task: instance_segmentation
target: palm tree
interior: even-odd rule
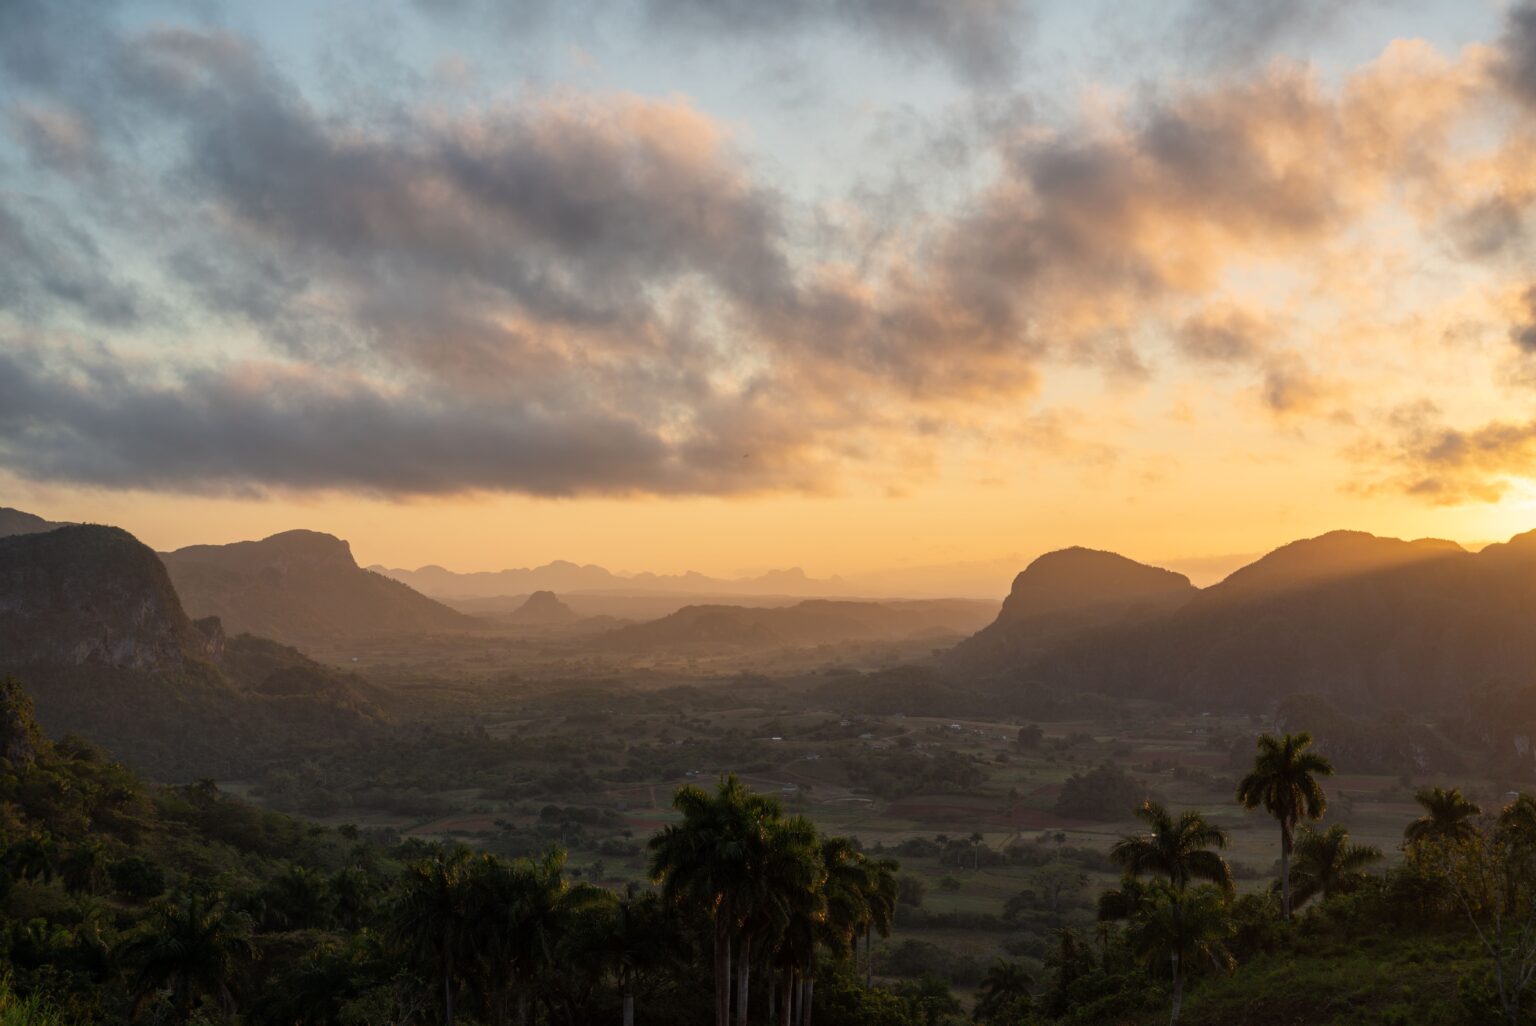
[[[1170,1025],[1178,1023],[1187,973],[1206,963],[1219,970],[1230,969],[1233,959],[1225,944],[1235,928],[1227,909],[1225,892],[1213,887],[1204,886],[1182,893],[1166,885],[1158,884],[1154,896],[1128,927],[1127,938],[1131,950],[1151,966],[1166,958],[1170,964],[1172,979],[1172,1002]]]
[[[1281,882],[1283,915],[1288,918],[1292,907],[1290,864],[1296,825],[1302,816],[1315,820],[1320,819],[1327,807],[1326,794],[1316,778],[1333,774],[1332,763],[1322,754],[1309,750],[1313,739],[1307,732],[1277,736],[1265,734],[1258,739],[1254,768],[1238,784],[1237,799],[1246,808],[1252,810],[1262,805],[1279,822],[1281,833]]]
[[[327,927],[331,920],[332,899],[328,879],[318,872],[293,864],[268,883],[259,894],[263,929],[290,930]]]
[[[980,998],[975,1005],[974,1016],[977,1022],[1010,1021],[1022,1019],[1029,1009],[1033,979],[1023,965],[1017,962],[999,959],[989,968],[980,988]]]
[[[1522,791],[1514,801],[1502,809],[1497,821],[1498,838],[1508,844],[1515,845],[1527,850],[1536,848],[1536,796]]]
[[[650,875],[662,888],[663,899],[669,903],[690,905],[706,914],[713,924],[713,965],[715,985],[715,1026],[728,1026],[731,988],[731,946],[734,933],[745,914],[742,899],[753,891],[754,852],[759,846],[756,839],[782,814],[777,801],[751,793],[733,774],[722,779],[714,796],[694,786],[684,787],[675,794],[673,805],[683,816],[682,822],[668,826],[651,839]]]
[[[1226,832],[1211,824],[1198,811],[1184,811],[1176,821],[1161,804],[1147,800],[1135,814],[1150,826],[1150,833],[1125,836],[1112,847],[1111,856],[1130,877],[1138,877],[1147,874],[1163,875],[1176,890],[1183,891],[1193,879],[1204,879],[1230,892],[1232,886],[1231,869],[1216,849],[1224,849],[1227,843]]]
[[[855,947],[858,935],[871,917],[870,898],[868,892],[870,877],[864,856],[856,850],[846,837],[821,838],[817,855],[823,871],[822,883],[826,905],[826,918],[830,934],[835,940],[838,955],[846,955]]]
[[[108,871],[111,860],[109,849],[100,841],[93,840],[79,844],[72,848],[64,858],[61,865],[61,875],[65,888],[69,893],[93,895],[104,889],[108,883]]]
[[[364,867],[354,865],[338,871],[331,879],[328,888],[333,898],[333,912],[338,923],[344,930],[357,931],[367,919],[374,906],[376,888],[373,879]]]
[[[1438,787],[1419,789],[1414,800],[1426,811],[1404,830],[1405,841],[1411,845],[1430,839],[1453,841],[1471,840],[1480,833],[1475,818],[1482,813],[1481,807],[1467,799],[1458,788],[1445,789]]]
[[[778,1026],[809,1026],[809,1000],[813,989],[806,975],[815,962],[818,947],[823,939],[822,927],[825,919],[823,896],[819,890],[803,892],[777,932],[771,961],[779,973]]]
[[[43,883],[51,882],[55,875],[55,862],[57,855],[57,844],[48,832],[33,832],[26,837],[11,844],[4,852],[3,864],[16,878],[33,880]]]
[[[510,931],[513,979],[524,989],[521,1018],[526,1019],[528,999],[536,992],[543,976],[553,967],[563,963],[573,964],[579,960],[561,958],[562,944],[579,933],[578,922],[608,895],[602,889],[586,884],[572,884],[564,875],[566,852],[553,848],[538,861],[521,860],[513,868],[514,888],[521,896],[502,920],[503,928]]]
[[[1296,841],[1295,850],[1293,898],[1297,908],[1315,896],[1321,895],[1324,900],[1353,886],[1364,876],[1364,868],[1384,858],[1382,851],[1374,846],[1350,843],[1348,829],[1341,824],[1336,824],[1321,833],[1310,826],[1303,827]]]
[[[742,913],[737,968],[737,1024],[743,1026],[748,1022],[750,971],[753,946],[759,939],[770,941],[796,917],[814,916],[840,951],[844,951],[867,911],[862,889],[865,879],[861,855],[843,838],[821,840],[808,819],[798,816],[774,824],[756,837],[754,884],[741,895]]]
[[[900,888],[896,874],[900,863],[891,859],[865,860],[866,878],[865,892],[868,909],[868,915],[864,923],[864,937],[866,972],[866,986],[872,986],[873,960],[872,936],[876,932],[883,938],[888,937],[894,924]]]
[[[676,926],[654,892],[643,891],[632,882],[612,901],[599,944],[599,955],[613,974],[622,998],[622,1026],[635,1026],[635,991],[638,978],[666,963],[673,952],[682,947],[682,939],[676,936]]]
[[[1156,884],[1148,884],[1132,877],[1124,877],[1118,887],[1102,892],[1097,901],[1096,919],[1101,923],[1128,920],[1140,913],[1150,899]]]
[[[167,987],[177,1019],[186,1022],[198,997],[211,996],[227,1012],[233,1008],[233,986],[244,966],[257,957],[248,916],[231,911],[217,895],[192,894],[160,902],[146,925],[125,943],[122,960],[135,968],[134,988],[141,1002],[156,991]]]
[[[470,866],[473,858],[467,850],[459,849],[446,853],[441,851],[408,867],[392,917],[391,936],[419,966],[435,977],[442,991],[445,1026],[452,1026],[455,1016],[455,1001],[468,917]]]
[[[519,1019],[527,1020],[535,998],[550,996],[547,984],[552,969],[563,962],[582,972],[568,972],[565,984],[581,974],[583,983],[592,979],[590,951],[568,952],[578,939],[595,950],[599,945],[597,924],[584,922],[589,912],[610,897],[595,886],[571,884],[564,876],[566,852],[554,847],[542,859],[510,863],[484,854],[470,861],[465,877],[463,944],[466,975],[472,977],[495,1026],[504,1026],[510,1019],[515,994]],[[563,997],[570,998],[570,988],[564,988]]]

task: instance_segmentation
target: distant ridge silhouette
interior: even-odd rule
[[[1048,589],[1028,590],[1011,608],[1029,607],[1029,616],[999,615],[999,620],[946,655],[946,666],[983,686],[1006,689],[1043,686],[1261,708],[1295,692],[1319,694],[1354,708],[1403,707],[1452,710],[1468,690],[1494,682],[1536,682],[1536,531],[1474,553],[1443,540],[1406,541],[1355,531],[1338,531],[1284,545],[1204,590],[1168,588],[1167,602],[1120,602],[1097,607],[1114,615],[1095,616],[1070,593],[1053,609]],[[1026,570],[1014,590],[1037,577]]]
[[[432,632],[476,629],[481,622],[451,609],[392,579],[358,567],[346,542],[326,533],[295,529],[260,540],[220,545],[194,545],[161,555],[186,608],[195,616],[217,615],[231,633],[250,632],[304,648],[314,645],[334,645],[354,638],[390,632]]]

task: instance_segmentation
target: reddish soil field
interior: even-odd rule
[[[953,820],[976,821],[985,819],[989,821],[997,815],[995,811],[967,805],[907,802],[899,802],[887,808],[887,816],[917,821],[946,821]]]

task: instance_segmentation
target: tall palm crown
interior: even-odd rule
[[[865,859],[846,838],[832,837],[821,840],[819,855],[825,874],[824,889],[828,927],[837,942],[838,954],[847,953],[857,936],[871,920],[872,914],[870,895],[871,875]]]
[[[682,823],[669,825],[651,840],[650,872],[653,879],[662,884],[664,898],[670,901],[686,901],[731,921],[738,917],[737,896],[750,891],[752,852],[771,824],[782,816],[778,802],[751,792],[733,775],[724,778],[713,796],[698,787],[684,787],[675,794],[673,804],[683,817]]]
[[[405,950],[410,959],[437,979],[442,988],[445,1025],[452,1026],[455,1014],[456,973],[466,954],[466,935],[469,918],[471,880],[476,860],[469,852],[459,849],[420,860],[407,868],[391,921],[392,941]]]
[[[1021,963],[999,959],[989,968],[981,985],[979,997],[974,1010],[975,1021],[982,1022],[1016,1021],[1023,1018],[1030,1006],[1033,978]]]
[[[1481,807],[1466,798],[1458,788],[1445,789],[1438,786],[1418,790],[1414,799],[1425,811],[1405,829],[1405,840],[1410,844],[1431,839],[1455,841],[1471,839],[1479,833],[1476,819],[1482,812]]]
[[[1247,809],[1262,807],[1277,819],[1281,832],[1281,877],[1283,914],[1288,917],[1291,911],[1290,864],[1296,825],[1303,816],[1315,820],[1321,818],[1327,807],[1327,797],[1317,778],[1333,775],[1332,763],[1324,756],[1311,750],[1312,738],[1307,732],[1279,736],[1264,734],[1258,740],[1254,768],[1239,782],[1236,799]]]
[[[1225,859],[1215,849],[1224,849],[1227,843],[1226,832],[1209,823],[1200,812],[1191,810],[1183,813],[1176,819],[1160,804],[1147,800],[1135,814],[1150,827],[1150,832],[1125,837],[1112,847],[1111,856],[1129,876],[1162,875],[1178,890],[1183,891],[1193,879],[1207,880],[1229,891],[1232,887],[1231,870]]]
[[[1189,970],[1207,965],[1220,971],[1230,968],[1235,962],[1225,943],[1236,930],[1226,904],[1226,895],[1216,888],[1200,887],[1186,893],[1176,891],[1166,885],[1157,884],[1151,899],[1129,924],[1126,937],[1132,951],[1151,965],[1166,961],[1172,965],[1173,981],[1171,1022],[1176,1023],[1180,1013],[1184,980]]]
[[[780,803],[749,791],[733,774],[722,779],[714,796],[696,787],[683,787],[674,796],[673,805],[683,816],[682,822],[669,825],[651,839],[650,875],[662,888],[663,899],[669,903],[691,906],[706,913],[714,924],[715,1024],[724,1026],[730,1015],[730,951],[732,935],[750,915],[759,891],[759,866],[773,826],[783,820]]]
[[[127,943],[123,959],[135,968],[135,989],[142,995],[167,986],[177,1015],[185,1021],[198,997],[211,996],[226,1010],[233,1004],[232,987],[241,964],[256,957],[249,918],[228,908],[217,896],[194,894],[161,902],[142,931]]]
[[[1293,874],[1293,903],[1298,906],[1319,895],[1325,899],[1348,889],[1360,881],[1366,867],[1383,859],[1383,851],[1375,846],[1351,843],[1347,827],[1336,823],[1326,831],[1319,832],[1309,826],[1303,827],[1296,841]]]
[[[1505,843],[1529,850],[1536,849],[1536,795],[1521,792],[1515,800],[1502,809],[1497,821],[1497,831],[1499,839]]]

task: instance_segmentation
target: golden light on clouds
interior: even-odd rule
[[[404,103],[378,82],[366,103],[291,68],[258,32],[124,20],[78,44],[99,54],[58,81],[21,81],[8,144],[33,176],[0,194],[0,223],[19,256],[0,277],[0,474],[8,502],[60,519],[114,520],[163,547],[310,527],[350,537],[364,561],[485,568],[568,558],[636,569],[729,571],[797,563],[818,574],[994,557],[1081,542],[1149,559],[1245,552],[1337,527],[1480,540],[1527,527],[1536,475],[1536,308],[1529,233],[1536,196],[1536,15],[1517,4],[1477,43],[1391,38],[1344,67],[1302,52],[1131,88],[1087,80],[1041,103],[1003,74],[955,78],[949,100],[903,122],[923,128],[893,171],[877,148],[845,189],[810,176],[816,160],[762,109],[708,89],[638,88],[612,53],[580,67],[603,86],[543,82],[488,89],[478,75],[438,76]],[[129,127],[164,142],[156,160],[135,164]],[[436,69],[453,54],[412,54]],[[947,50],[931,73],[955,73]]]

